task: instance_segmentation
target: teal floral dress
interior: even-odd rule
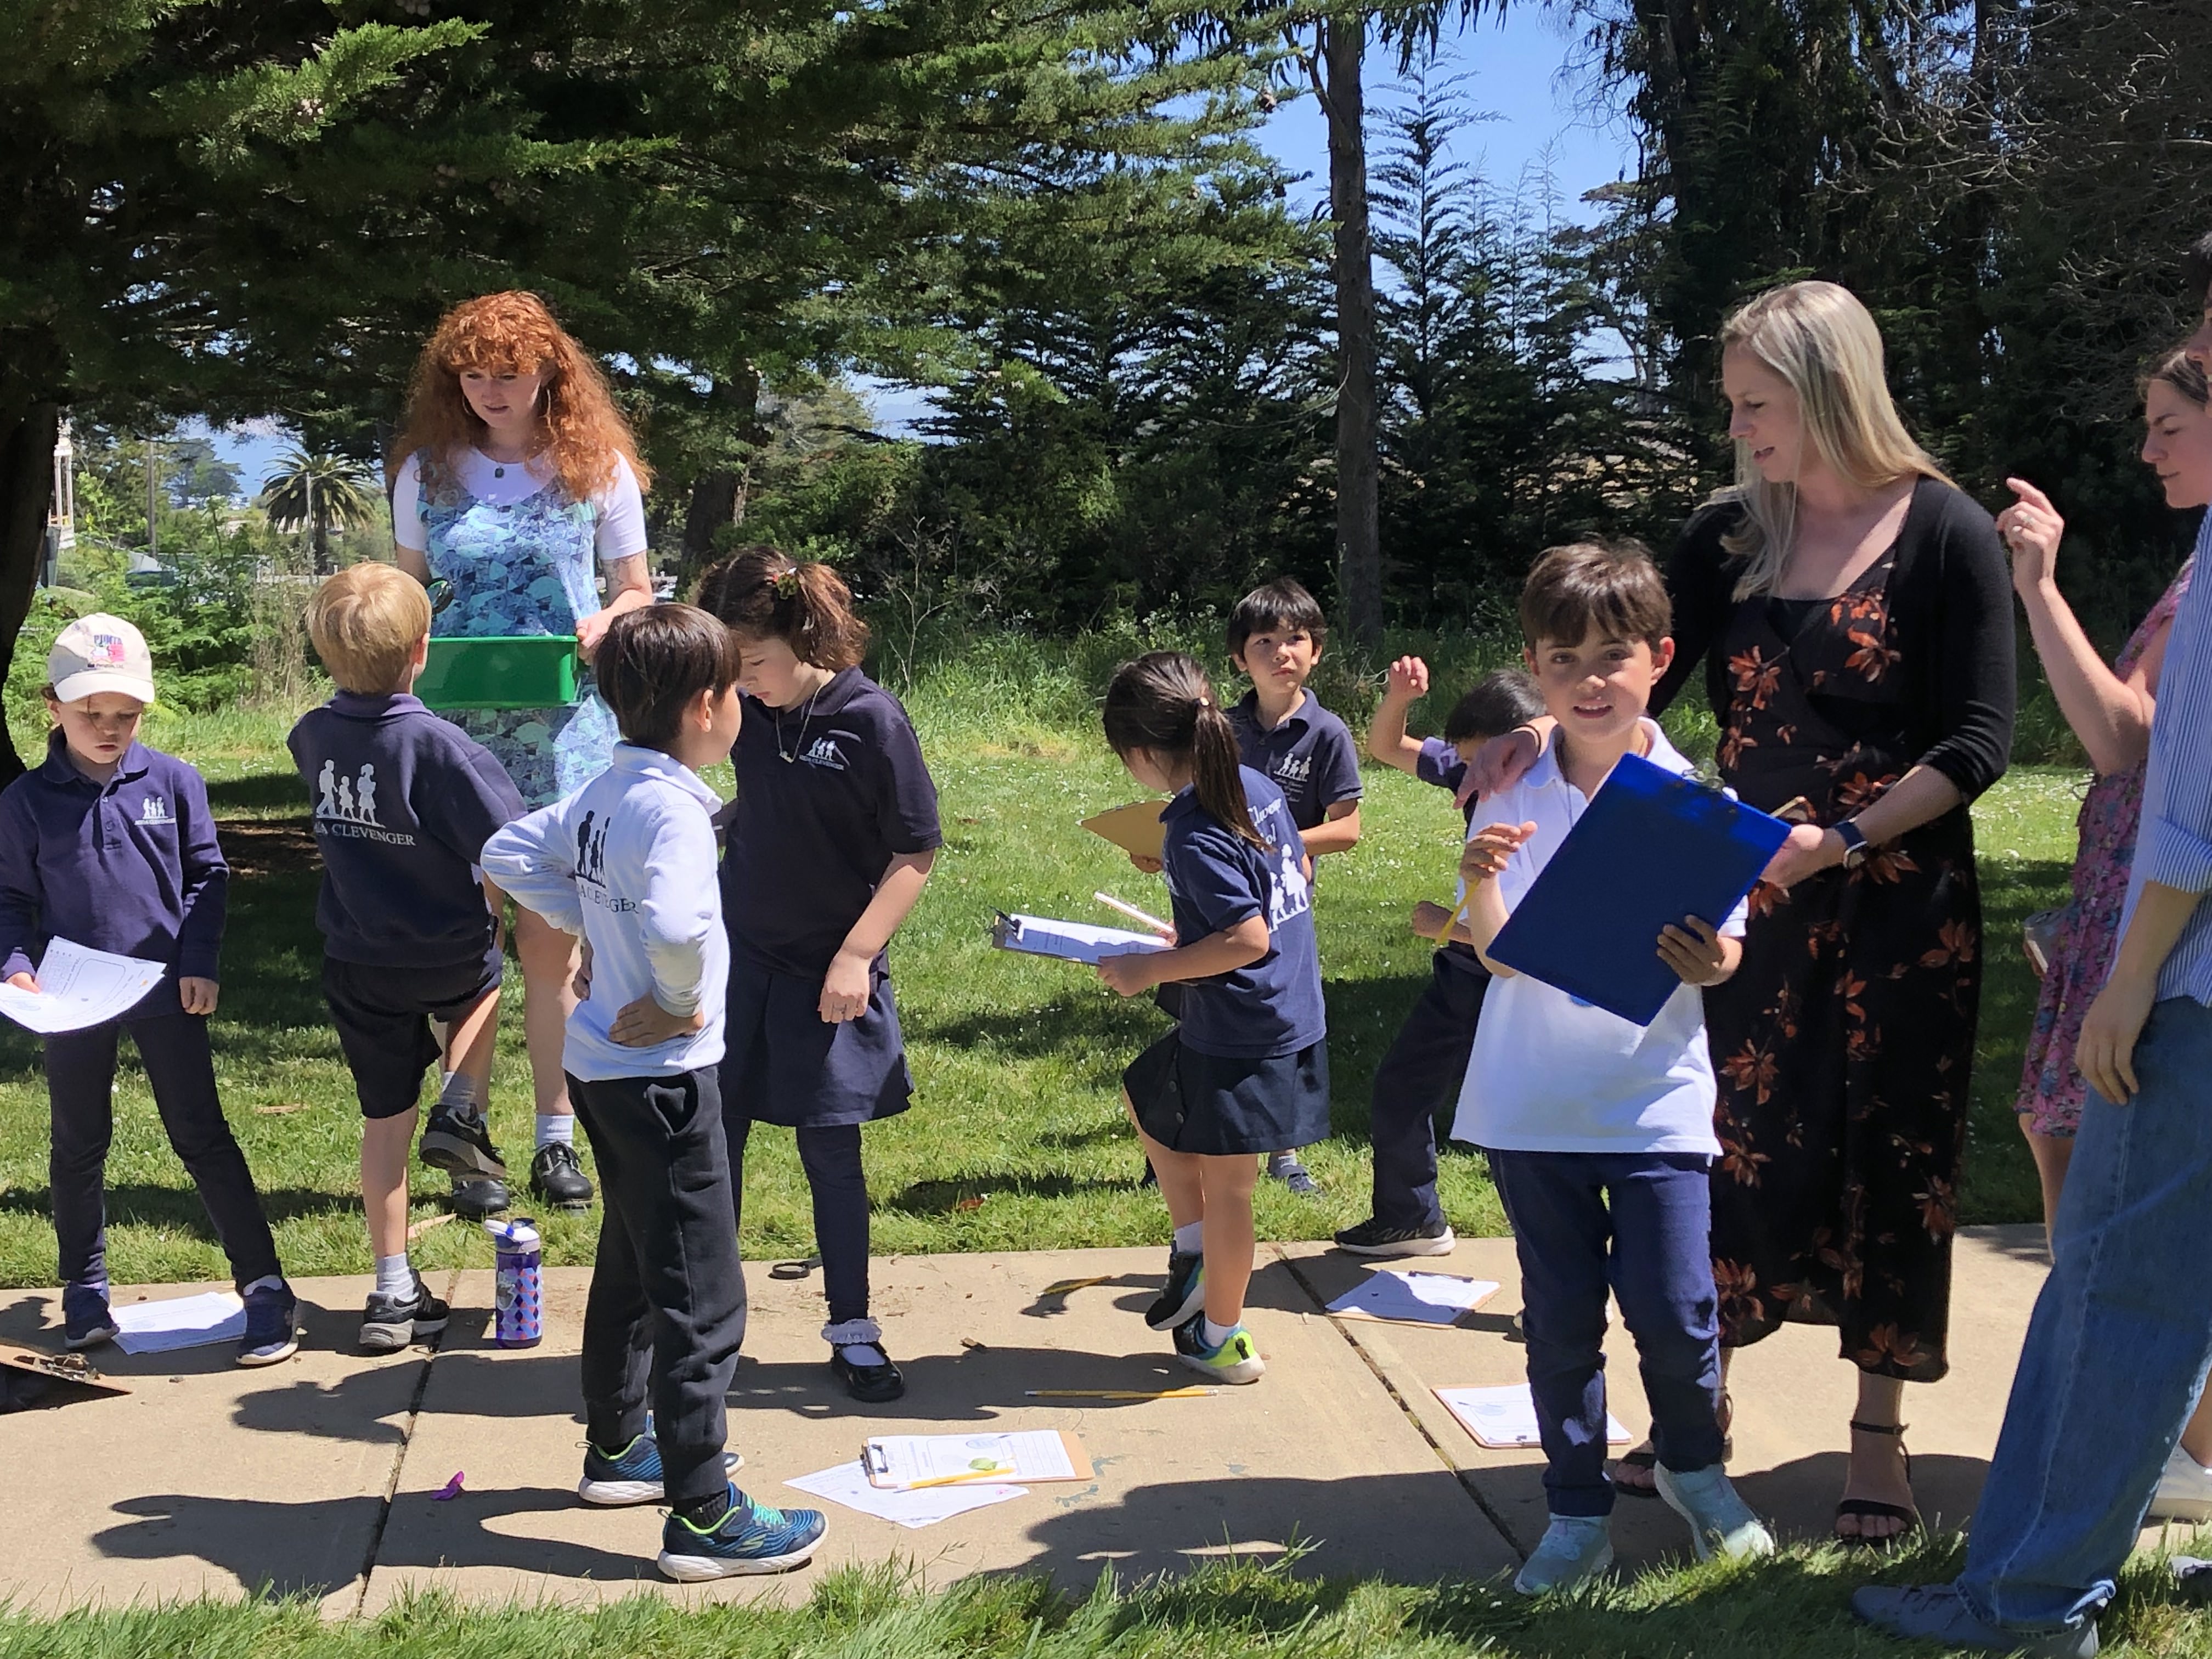
[[[573,635],[579,619],[603,608],[594,583],[597,507],[572,500],[556,479],[520,501],[504,505],[477,499],[449,476],[422,486],[422,513],[431,574],[451,584],[453,597],[434,626],[440,635],[474,638],[534,635]],[[516,710],[454,710],[443,715],[494,753],[529,806],[540,807],[572,793],[607,767],[618,732],[611,712],[597,694],[586,668],[580,678],[580,701],[568,707]]]

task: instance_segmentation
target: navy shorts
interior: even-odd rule
[[[1145,1133],[1172,1152],[1212,1156],[1268,1153],[1300,1148],[1326,1139],[1330,1132],[1328,1060],[1325,1040],[1291,1054],[1263,1058],[1232,1057],[1200,1053],[1184,1045],[1179,1026],[1149,1046],[1123,1071],[1122,1083]]]
[[[465,1012],[501,984],[502,955],[495,946],[482,958],[461,964],[424,968],[356,964],[325,957],[322,986],[365,1118],[394,1117],[416,1108],[424,1071],[441,1060],[441,1048],[429,1021],[450,1022]]]
[[[879,963],[872,971],[871,999],[866,1012],[857,1019],[834,1024],[823,1022],[818,1011],[823,978],[776,971],[733,949],[729,970],[725,1054],[719,1069],[725,1113],[739,1113],[752,1121],[791,1127],[825,1127],[864,1123],[902,1113],[910,1103],[913,1087],[890,981]]]

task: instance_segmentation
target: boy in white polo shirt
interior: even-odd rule
[[[1641,1027],[1490,960],[1488,951],[1510,915],[1620,759],[1632,751],[1682,775],[1694,770],[1644,715],[1651,690],[1673,660],[1670,605],[1658,570],[1641,545],[1579,544],[1547,550],[1532,569],[1519,605],[1527,661],[1558,728],[1547,752],[1517,783],[1483,800],[1461,864],[1470,890],[1467,934],[1494,975],[1462,1093],[1455,1137],[1484,1147],[1517,1243],[1529,1383],[1548,1466],[1545,1478],[1551,1525],[1514,1583],[1525,1595],[1571,1588],[1606,1571],[1612,1562],[1602,1341],[1609,1290],[1635,1339],[1652,1420],[1659,1494],[1690,1522],[1697,1556],[1768,1553],[1773,1541],[1723,1474],[1716,1293],[1709,1251],[1709,1170],[1719,1150],[1711,1127],[1716,1091],[1698,988],[1723,981],[1741,960],[1741,907],[1718,928],[1694,917],[1663,931],[1656,949],[1684,982],[1649,1027]]]

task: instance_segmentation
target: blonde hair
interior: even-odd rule
[[[1877,325],[1863,303],[1845,288],[1828,282],[1802,281],[1773,289],[1747,302],[1726,321],[1719,336],[1722,351],[1745,350],[1791,386],[1797,397],[1806,439],[1820,459],[1842,478],[1862,489],[1875,489],[1911,475],[1951,483],[1933,458],[1911,438],[1897,414],[1886,380],[1883,343]],[[1771,593],[1778,584],[1795,532],[1798,489],[1794,483],[1771,483],[1760,477],[1745,442],[1735,443],[1736,481],[1711,499],[1741,506],[1743,523],[1723,538],[1723,547],[1744,561],[1734,592],[1737,600]]]
[[[422,585],[392,566],[363,562],[325,579],[307,605],[306,623],[313,647],[334,681],[343,690],[361,695],[386,695],[404,690],[413,647],[429,632],[433,613]]]

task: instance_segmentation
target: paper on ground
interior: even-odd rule
[[[1437,1388],[1433,1391],[1480,1445],[1495,1449],[1532,1447],[1540,1443],[1530,1388],[1525,1384],[1492,1388]],[[1627,1443],[1632,1437],[1608,1412],[1606,1435],[1610,1443]]]
[[[1498,1283],[1459,1276],[1382,1268],[1370,1273],[1368,1279],[1328,1305],[1328,1313],[1358,1316],[1391,1322],[1449,1325],[1461,1315],[1479,1306],[1500,1288]]]
[[[1000,948],[1091,963],[1109,956],[1156,952],[1171,948],[1158,935],[1069,921],[1018,915],[1000,917],[993,927],[993,943]]]
[[[111,1311],[120,1333],[116,1342],[127,1355],[155,1353],[238,1340],[245,1334],[246,1317],[242,1300],[232,1291],[211,1291],[195,1296],[117,1305]]]
[[[925,1480],[988,1474],[1002,1475],[1013,1481],[1069,1480],[1076,1474],[1064,1440],[1056,1430],[994,1434],[876,1437],[867,1441],[863,1457],[874,1478],[903,1488]]]
[[[58,937],[51,940],[35,974],[41,989],[36,993],[0,984],[0,1012],[31,1030],[47,1035],[83,1030],[116,1019],[136,1006],[163,977],[167,969],[162,963],[88,949]]]
[[[1028,1495],[1026,1486],[988,1482],[967,1483],[915,1492],[887,1491],[871,1485],[861,1462],[855,1462],[792,1479],[784,1484],[811,1495],[912,1528],[927,1527],[965,1512]]]

